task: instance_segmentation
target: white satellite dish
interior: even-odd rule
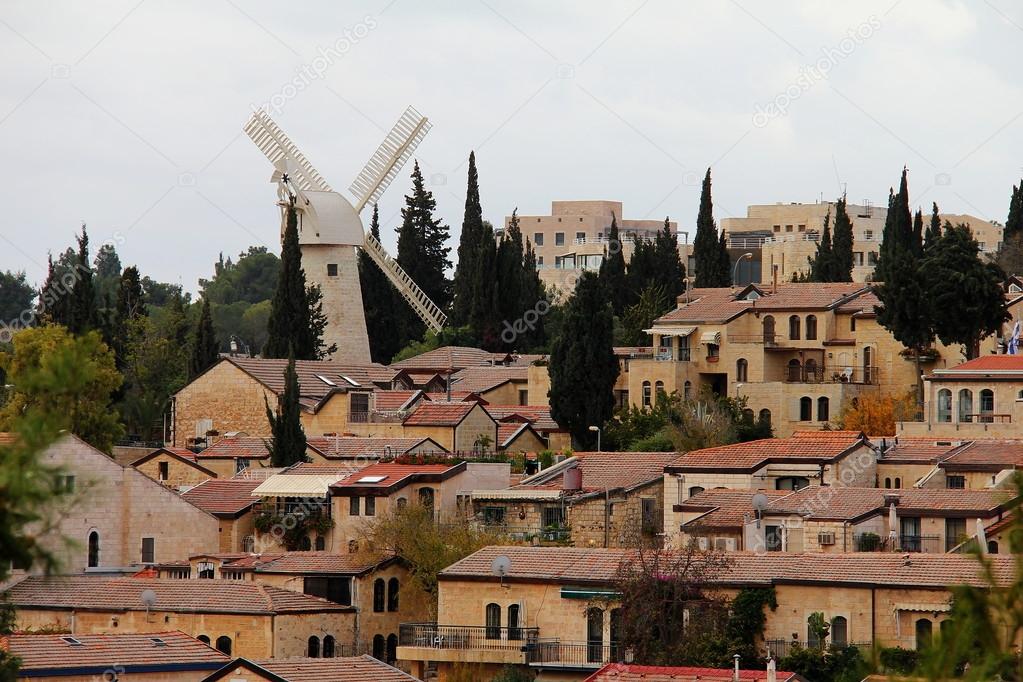
[[[494,575],[504,578],[510,572],[511,564],[510,558],[502,554],[494,559],[491,565],[491,570]]]
[[[157,596],[155,592],[151,589],[146,589],[142,591],[140,596],[142,603],[149,609],[156,605],[157,600]]]

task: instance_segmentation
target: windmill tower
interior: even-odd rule
[[[302,262],[308,282],[320,286],[327,323],[323,339],[327,346],[336,343],[338,355],[353,363],[370,363],[370,352],[358,270],[357,248],[362,248],[380,268],[430,329],[441,331],[447,317],[412,280],[363,225],[360,214],[367,205],[376,202],[428,132],[431,123],[409,106],[348,189],[355,198],[354,204],[331,188],[280,127],[263,111],[255,111],[243,129],[275,168],[270,180],[278,185],[278,204],[282,214],[281,237],[286,227],[287,209],[293,196],[297,215]]]

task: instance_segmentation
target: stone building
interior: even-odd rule
[[[304,656],[307,650],[309,637],[330,635],[338,641],[351,641],[354,634],[353,607],[340,605],[321,598],[258,583],[233,580],[170,580],[129,578],[103,579],[91,577],[34,576],[25,578],[6,592],[17,613],[16,628],[21,629],[59,628],[71,634],[154,633],[176,629],[205,642],[225,654],[258,658]],[[145,596],[150,597],[150,605],[143,601]]]

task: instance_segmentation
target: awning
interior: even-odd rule
[[[948,603],[934,604],[918,603],[896,603],[893,607],[893,611],[926,612],[951,612],[951,605]]]
[[[500,489],[496,490],[475,490],[471,491],[471,499],[478,500],[559,500],[563,492],[561,489],[539,490],[534,490],[524,489],[520,490],[512,489]]]
[[[343,479],[345,475],[313,475],[291,474],[277,474],[270,477],[252,491],[251,496],[256,497],[326,497],[330,486]]]
[[[646,334],[657,335],[664,337],[687,337],[693,333],[696,329],[696,327],[655,327],[643,330]]]
[[[720,332],[704,332],[701,334],[700,343],[703,344],[707,344],[720,345],[721,336]]]

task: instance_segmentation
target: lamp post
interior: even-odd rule
[[[601,446],[601,428],[594,425],[588,427],[589,431],[597,433],[597,451],[600,452],[602,451]]]
[[[737,259],[735,264],[733,268],[733,279],[732,277],[733,287],[736,283],[737,279],[737,272],[739,264],[745,259],[752,260],[753,256],[753,252],[748,252],[743,254]]]

